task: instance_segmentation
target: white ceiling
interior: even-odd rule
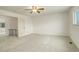
[[[39,7],[44,7],[46,9],[39,14],[32,14],[28,12],[31,12],[24,9],[26,9],[30,6],[0,6],[0,9],[2,9],[14,12],[20,13],[21,14],[30,15],[34,16],[32,15],[38,15],[51,13],[62,12],[68,11],[67,10],[71,7],[67,6],[41,6]]]

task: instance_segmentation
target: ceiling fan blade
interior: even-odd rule
[[[44,10],[44,8],[38,8],[38,10]]]
[[[37,13],[40,13],[40,11],[37,11]]]

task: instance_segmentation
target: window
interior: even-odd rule
[[[74,14],[73,24],[78,25],[79,25],[79,11],[75,11]]]

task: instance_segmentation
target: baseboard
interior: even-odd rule
[[[0,35],[0,37],[9,36],[5,34],[6,35]]]
[[[18,37],[23,37],[29,35],[33,34],[32,33],[28,33],[23,35],[18,35]]]
[[[55,34],[57,35],[53,34],[48,34],[36,33],[28,33],[23,35],[17,36],[20,37],[24,37],[25,36],[34,34],[39,35],[48,35],[59,36],[64,36],[69,37],[69,35],[65,35],[61,34],[63,35],[59,35]]]
[[[61,34],[48,34],[36,33],[32,33],[35,34],[44,35],[48,35],[59,36],[65,36],[69,37],[69,35]]]
[[[75,45],[79,50],[79,48],[75,42],[73,40],[71,36],[69,36],[73,43],[74,45],[75,43]]]

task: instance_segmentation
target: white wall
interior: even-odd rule
[[[18,36],[21,37],[19,36],[24,36],[28,34],[32,33],[32,28],[33,30],[32,25],[32,21],[30,20],[32,20],[30,16],[24,15],[23,15],[16,13],[4,10],[0,10],[0,15],[11,16],[12,17],[16,17],[18,20]]]
[[[70,26],[70,36],[71,38],[78,48],[79,48],[79,26],[75,25],[73,25],[73,12],[78,8],[76,7],[72,7],[69,11],[69,16],[70,24],[69,28]]]
[[[24,16],[20,16],[18,19],[18,25],[19,33],[20,35],[18,36],[24,36],[32,33],[33,32],[32,21],[31,17],[27,16],[23,17]]]
[[[38,16],[33,17],[34,33],[44,34],[55,35],[61,35],[68,36],[69,34],[69,29],[68,25],[69,25],[67,14],[66,12],[61,12],[63,13],[58,13],[50,14],[46,15]]]
[[[69,29],[68,25],[69,25],[67,14],[66,12],[51,14],[45,15],[32,17],[32,19],[30,16],[18,14],[19,13],[9,12],[11,11],[0,10],[0,15],[11,16],[12,17],[16,17],[18,20],[18,35],[20,36],[24,36],[31,33],[36,33],[43,34],[56,35],[63,35],[68,36],[69,34]]]

